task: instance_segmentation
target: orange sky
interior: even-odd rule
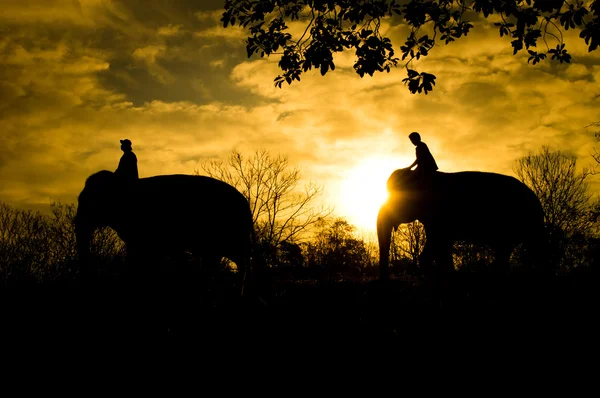
[[[336,57],[336,70],[322,78],[318,72],[304,74],[301,82],[279,89],[272,85],[277,72],[276,59],[247,59],[243,32],[236,28],[223,29],[219,22],[222,1],[154,1],[52,0],[0,1],[0,200],[20,207],[43,209],[52,201],[74,202],[87,176],[101,169],[115,170],[120,156],[119,139],[130,138],[139,160],[140,177],[159,174],[192,173],[204,159],[226,156],[233,148],[248,153],[260,148],[285,155],[302,170],[304,177],[326,187],[322,200],[353,220],[346,179],[366,175],[360,164],[375,168],[373,159],[384,159],[378,164],[406,167],[413,161],[414,149],[406,135],[419,130],[443,171],[482,170],[511,174],[514,159],[544,144],[578,154],[580,165],[590,165],[595,144],[590,122],[600,121],[600,52],[588,54],[584,43],[570,30],[566,40],[575,61],[570,66],[547,62],[534,66],[527,64],[526,55],[513,56],[509,38],[501,39],[493,27],[477,24],[468,37],[448,46],[438,47],[416,67],[438,76],[435,90],[428,95],[411,95],[401,82],[406,74],[401,70],[362,79],[352,71],[352,54]],[[385,26],[397,49],[406,27]],[[384,170],[376,177],[384,180],[392,170]]]

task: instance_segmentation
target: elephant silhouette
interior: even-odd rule
[[[126,244],[128,255],[132,263],[140,255],[144,255],[146,259],[164,255],[182,256],[186,251],[200,258],[203,264],[215,264],[225,257],[234,262],[243,277],[249,269],[254,233],[252,217],[248,201],[236,188],[224,182],[205,176],[179,175],[162,175],[124,182],[112,172],[104,170],[96,173],[87,178],[85,185],[78,198],[78,207],[75,220],[77,247],[81,264],[81,274],[84,279],[91,276],[89,264],[90,244],[93,233],[99,227],[110,226]]]
[[[377,231],[380,254],[380,279],[387,279],[389,275],[389,254],[392,231],[402,224],[418,220],[423,224],[427,240],[419,259],[425,268],[443,274],[453,270],[452,249],[454,242],[462,241],[485,245],[491,248],[495,254],[494,269],[507,271],[511,254],[519,244],[525,244],[531,259],[539,258],[544,236],[544,213],[538,197],[524,184],[515,178],[497,173],[468,171],[452,173],[436,172],[426,179],[417,178],[414,171],[400,169],[393,172],[387,182],[389,197],[379,210],[377,221]],[[537,265],[538,270],[544,267],[543,262]],[[535,261],[531,260],[530,266],[536,268]]]

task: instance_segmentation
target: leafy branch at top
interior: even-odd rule
[[[468,35],[474,25],[466,19],[467,12],[480,14],[487,18],[492,15],[498,15],[502,21],[494,24],[498,29],[500,37],[510,37],[514,55],[525,49],[529,55],[528,63],[536,64],[548,58],[563,63],[572,62],[563,39],[562,30],[580,29],[580,36],[588,46],[588,51],[595,51],[600,43],[600,0],[586,4],[582,1],[544,0],[408,0],[404,1],[390,0],[227,0],[221,20],[224,27],[237,25],[248,30],[246,45],[248,57],[259,53],[261,57],[277,54],[281,56],[279,63],[282,74],[274,79],[275,85],[281,88],[284,82],[290,84],[295,80],[299,81],[303,73],[315,68],[323,75],[335,69],[334,53],[352,49],[355,54],[354,70],[361,77],[384,71],[389,72],[401,62],[408,73],[404,81],[411,93],[427,93],[433,89],[436,77],[432,74],[416,71],[412,66],[413,61],[426,57],[438,42],[448,44]],[[386,20],[395,25],[402,23],[408,25],[411,30],[403,45],[399,46],[401,60],[397,57],[391,39],[382,32],[381,25]],[[305,24],[300,37],[293,37],[287,22]],[[545,50],[540,52],[537,46],[539,38],[545,43]],[[556,45],[550,46],[547,39],[555,40]]]

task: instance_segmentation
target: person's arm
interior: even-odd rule
[[[416,157],[415,161],[408,167],[410,169],[415,166],[419,164],[419,159],[422,158],[423,148],[424,143],[418,143],[420,144],[416,145],[415,151]]]

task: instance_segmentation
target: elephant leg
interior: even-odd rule
[[[541,234],[530,238],[524,242],[522,248],[523,256],[522,261],[525,268],[528,272],[533,273],[539,276],[543,276],[548,277],[556,274],[556,256],[552,256],[556,251],[556,245],[551,245]]]
[[[436,234],[430,232],[427,236],[427,240],[420,259],[421,264],[425,271],[426,275],[437,278],[441,276],[446,275],[454,271],[452,252],[452,242],[445,239],[441,239],[436,236]]]
[[[174,263],[177,261],[173,255],[175,252],[169,248],[161,247],[154,242],[149,242],[141,240],[127,243],[127,265],[128,282],[149,287],[159,285],[173,281],[176,267]]]
[[[443,242],[443,244],[439,244],[436,251],[435,255],[436,267],[436,274],[442,277],[446,277],[454,272],[454,268],[452,252],[452,243],[448,242]]]
[[[510,266],[510,257],[514,249],[511,245],[503,245],[495,248],[494,252],[495,252],[494,260],[493,265],[493,271],[497,273],[508,273]]]
[[[444,244],[435,238],[435,234],[432,238],[430,234],[421,254],[420,261],[420,266],[423,268],[425,276],[424,286],[426,291],[436,305],[441,305],[443,299],[447,296],[448,284],[448,278],[453,270],[452,253],[452,245]]]
[[[240,296],[244,296],[245,291],[247,283],[254,281],[254,276],[251,268],[249,262],[249,257],[245,257],[245,258],[240,260],[241,268],[238,264],[238,270],[240,285]]]
[[[90,286],[98,282],[99,266],[98,268],[97,259],[90,255],[86,256],[87,257],[80,256],[79,263],[79,275],[80,281],[83,286]]]
[[[536,263],[541,257],[541,251],[536,250],[537,248],[533,246],[530,242],[524,242],[518,249],[520,264],[522,271],[530,272],[536,268]]]
[[[199,276],[205,281],[212,280],[218,276],[222,270],[221,269],[221,262],[222,256],[218,255],[214,253],[209,253],[203,252],[200,256],[199,266],[197,269]]]
[[[193,268],[190,262],[189,254],[184,250],[174,250],[169,251],[169,260],[163,266],[159,267],[158,275],[168,281],[171,286],[184,286],[189,283],[193,283],[193,279],[194,275]]]
[[[389,254],[391,243],[391,236],[393,227],[391,222],[388,220],[389,216],[385,211],[381,210],[378,215],[377,224],[377,232],[379,245],[380,259],[379,257],[380,280],[385,280],[389,279]]]
[[[214,273],[220,271],[222,267],[222,260],[223,256],[212,253],[210,254],[204,254],[201,259],[201,268],[207,272]]]
[[[129,283],[140,278],[142,273],[143,265],[146,261],[143,250],[135,244],[129,243],[127,245],[127,262],[125,272],[125,280]]]
[[[419,266],[424,274],[427,276],[432,276],[433,274],[434,253],[431,244],[425,244],[422,252],[419,258]]]
[[[237,278],[236,279],[239,284],[240,296],[244,296],[244,294],[246,283],[249,279],[253,279],[253,274],[250,265],[250,261],[249,254],[245,253],[241,253],[239,254],[235,254],[227,257],[236,264],[237,270],[236,274]]]

